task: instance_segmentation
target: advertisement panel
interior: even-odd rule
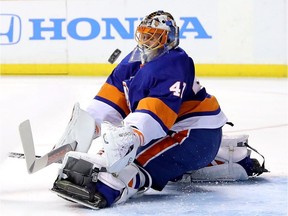
[[[272,2],[267,0],[261,1],[236,0],[232,2],[225,0],[214,1],[210,0],[197,1],[193,0],[169,1],[163,1],[101,0],[53,0],[49,1],[1,1],[0,28],[1,73],[24,73],[28,74],[38,73],[73,74],[76,70],[81,75],[92,71],[92,75],[99,73],[102,75],[114,68],[107,61],[112,52],[117,48],[121,50],[122,54],[116,64],[135,47],[134,34],[136,28],[144,16],[159,9],[171,12],[180,28],[180,46],[188,52],[199,66],[208,72],[218,70],[235,70],[234,66],[246,70],[252,70],[249,65],[266,65],[270,65],[269,70],[277,68],[282,73],[287,68],[286,63],[287,58],[285,45],[286,41],[285,20],[285,2],[278,0]],[[267,13],[273,15],[273,19],[267,17]],[[273,31],[267,28],[273,25]]]

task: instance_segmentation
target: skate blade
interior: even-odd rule
[[[68,200],[72,202],[76,203],[89,208],[95,210],[99,210],[100,208],[94,205],[92,205],[94,204],[88,201],[85,201],[74,198],[68,195],[55,190],[51,189],[52,192],[56,194],[60,197],[66,200]]]

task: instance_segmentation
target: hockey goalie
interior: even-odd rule
[[[133,197],[139,196],[150,188],[160,191],[170,182],[184,179],[192,181],[235,180],[245,180],[252,176],[259,175],[267,170],[255,159],[251,159],[247,135],[242,135],[229,137],[222,135],[222,127],[227,123],[227,119],[215,96],[209,94],[196,78],[193,60],[184,50],[179,47],[179,30],[171,14],[163,11],[156,11],[145,17],[137,28],[135,35],[137,47],[122,60],[107,79],[87,109],[83,110],[76,103],[70,122],[62,139],[55,147],[56,149],[68,143],[76,143],[75,149],[67,153],[64,158],[57,178],[52,189],[56,193],[66,199],[81,203],[93,208],[103,208],[122,203]],[[98,152],[88,151],[94,139],[101,140]]]

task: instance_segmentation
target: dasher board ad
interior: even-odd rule
[[[164,3],[160,1],[109,0],[105,1],[52,0],[50,1],[1,1],[0,24],[0,36],[1,64],[87,64],[108,64],[108,59],[115,49],[119,49],[123,54],[116,60],[116,64],[136,46],[135,31],[143,18],[150,13],[159,9],[170,12],[174,17],[179,29],[180,47],[184,48],[197,64],[266,64],[283,65],[287,64],[286,23],[287,18],[285,13],[286,7],[285,1],[278,0],[274,1],[264,0],[247,1],[239,0],[230,1],[226,0],[213,1],[209,0],[199,1],[184,0],[176,2],[169,0]]]

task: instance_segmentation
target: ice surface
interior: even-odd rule
[[[61,136],[69,120],[73,104],[79,101],[82,108],[86,107],[99,89],[105,78],[84,77],[0,77],[0,174],[0,215],[15,216],[27,215],[32,216],[59,215],[63,216],[116,215],[205,215],[218,216],[257,215],[261,216],[288,215],[288,134],[288,79],[230,78],[201,78],[200,80],[210,93],[216,95],[225,113],[235,125],[232,129],[229,125],[224,127],[224,133],[229,134],[245,133],[250,135],[249,144],[262,153],[266,159],[266,166],[271,172],[245,182],[219,183],[171,183],[161,192],[150,190],[143,197],[131,200],[123,205],[97,211],[90,210],[64,200],[49,191],[57,174],[59,164],[54,164],[32,175],[27,174],[25,160],[8,158],[4,157],[9,151],[22,152],[18,128],[19,123],[25,120],[30,119],[36,146],[36,153],[42,155],[51,149]],[[251,154],[261,160],[255,153]],[[92,149],[97,145],[97,141]]]

